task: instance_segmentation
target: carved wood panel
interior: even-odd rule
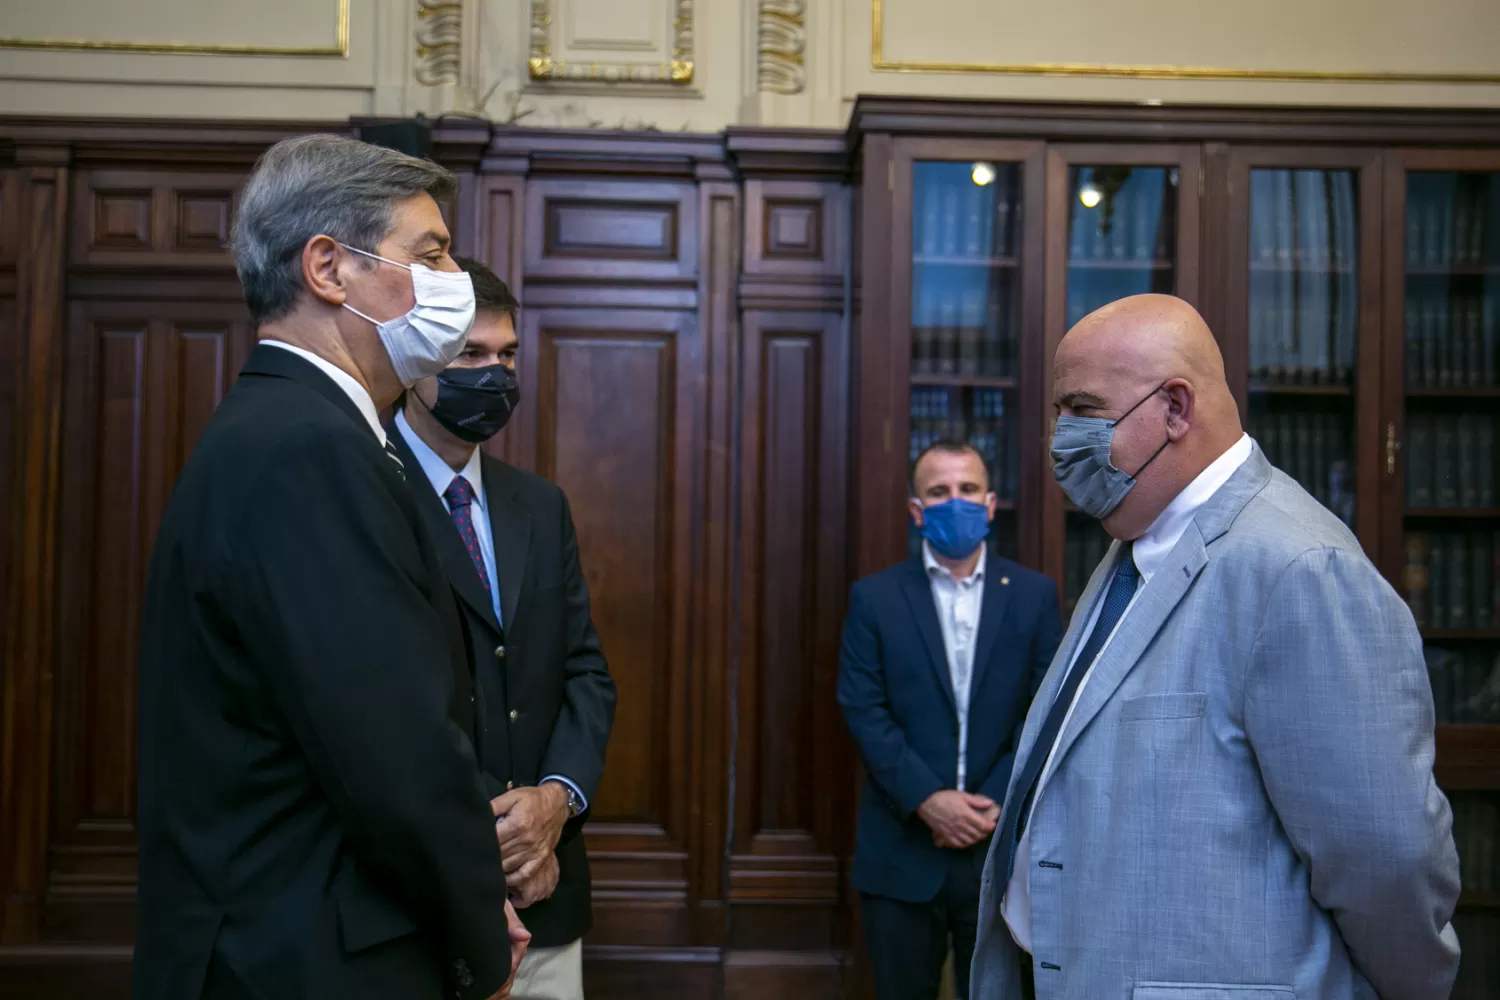
[[[697,203],[692,185],[684,184],[558,180],[547,179],[527,184],[525,267],[527,278],[691,280],[698,269]]]
[[[685,313],[539,309],[524,312],[520,364],[523,397],[531,402],[516,414],[520,448],[537,472],[561,485],[570,499],[596,626],[619,690],[618,706],[604,774],[586,831],[595,881],[596,937],[612,944],[682,945],[689,938],[689,732],[696,724],[687,659],[691,548],[697,502],[690,487],[700,431],[695,421],[701,353],[693,317]]]
[[[752,311],[743,317],[741,448],[741,519],[740,698],[739,784],[730,890],[731,901],[798,905],[790,912],[737,927],[737,937],[760,947],[806,948],[829,940],[838,897],[841,811],[849,808],[844,794],[845,740],[834,694],[846,557],[840,528],[845,514],[846,422],[843,391],[848,349],[839,317],[830,313]],[[820,917],[810,920],[809,902],[823,904]]]
[[[234,304],[74,303],[69,321],[61,450],[60,513],[65,530],[59,560],[59,636],[53,714],[55,761],[51,784],[50,865],[46,914],[49,935],[70,939],[117,940],[128,932],[135,874],[135,688],[139,620],[147,566],[156,529],[181,466],[246,358],[253,339],[245,309]]]
[[[239,192],[246,175],[236,172],[183,173],[146,170],[103,169],[79,173],[75,180],[71,259],[72,264],[108,267],[227,267],[231,262],[227,246]]]

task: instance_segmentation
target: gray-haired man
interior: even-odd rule
[[[441,371],[463,347],[474,313],[473,286],[448,255],[449,236],[435,200],[453,193],[453,177],[430,162],[333,136],[308,136],[279,144],[266,153],[245,188],[234,235],[234,256],[260,342],[188,460],[164,515],[153,554],[143,617],[139,702],[140,883],[134,993],[141,998],[500,998],[528,937],[508,907],[499,846],[471,743],[472,687],[456,601],[376,414],[415,381]]]

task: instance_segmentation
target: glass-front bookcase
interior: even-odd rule
[[[1166,293],[1197,301],[1199,153],[1196,148],[1060,146],[1049,150],[1049,188],[1062,196],[1062,204],[1048,205],[1058,221],[1049,248],[1049,350],[1042,370],[1049,427],[1051,419],[1050,360],[1062,335],[1086,315],[1116,299],[1143,293]],[[1111,540],[1097,520],[1074,509],[1053,482],[1047,489],[1061,513],[1061,565],[1052,567],[1060,579],[1063,617],[1069,617],[1093,572],[1105,556]]]
[[[1440,746],[1439,776],[1451,798],[1463,893],[1455,925],[1466,953],[1454,998],[1500,996],[1500,776],[1461,768],[1444,770],[1443,761],[1473,759],[1493,750],[1500,734],[1500,496],[1496,492],[1500,420],[1500,161],[1493,154],[1406,154],[1394,157],[1386,182],[1390,226],[1401,236],[1387,248],[1386,272],[1389,469],[1387,532],[1393,573],[1423,634]]]

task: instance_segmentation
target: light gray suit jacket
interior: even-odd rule
[[[1440,1000],[1449,996],[1460,954],[1450,921],[1460,889],[1449,804],[1433,780],[1434,713],[1419,635],[1409,610],[1367,559],[1349,530],[1256,450],[1203,508],[1123,620],[1078,698],[1028,826],[1034,958],[1017,949],[1001,914],[1006,852],[996,838],[984,874],[970,992],[973,1000],[1017,1000],[1020,962],[1032,959],[1038,1000]],[[1091,580],[1027,719],[1017,756],[1019,774],[1122,549],[1117,542]]]

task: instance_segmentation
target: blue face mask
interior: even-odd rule
[[[988,533],[989,518],[987,505],[959,498],[955,498],[923,509],[922,535],[937,553],[949,559],[962,559],[972,554],[984,541]]]
[[[1114,466],[1111,457],[1113,435],[1118,424],[1164,387],[1165,382],[1129,409],[1117,420],[1092,417],[1061,416],[1056,421],[1050,451],[1055,477],[1064,492],[1080,510],[1097,519],[1103,519],[1113,512],[1136,484],[1137,478],[1170,443],[1169,437],[1133,476]]]

